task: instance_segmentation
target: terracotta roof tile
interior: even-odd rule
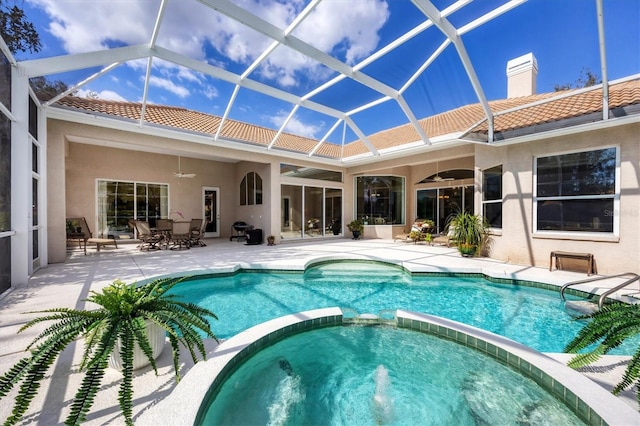
[[[587,90],[549,93],[494,101],[489,102],[489,106],[494,115],[494,125],[496,133],[572,118],[602,110],[602,89]],[[419,124],[429,138],[458,133],[487,133],[487,124],[482,106],[478,104],[472,104],[419,120]],[[221,121],[220,117],[178,107],[148,104],[145,111],[145,121],[149,123],[213,136],[217,132]],[[136,121],[140,120],[142,105],[138,103],[110,101],[72,97],[65,97],[57,102],[64,107],[97,113]],[[277,134],[275,130],[234,120],[226,119],[221,132],[221,138],[264,146],[269,146]],[[369,135],[368,140],[379,150],[396,147],[421,140],[417,131],[410,123]],[[640,79],[614,84],[609,87],[609,105],[611,109],[632,105],[640,105]],[[357,140],[341,146],[325,142],[316,150],[315,155],[331,158],[349,157],[370,152],[363,141]],[[319,141],[282,132],[272,148],[303,153],[311,153]],[[500,114],[504,111],[530,104],[534,105],[517,110]]]
[[[495,132],[502,132],[519,129],[541,124],[555,122],[602,111],[602,89],[598,89],[585,92],[574,90],[575,94],[569,93],[569,96],[495,116],[494,123]],[[640,80],[633,80],[609,86],[609,110],[627,106],[640,104]],[[487,133],[488,127],[486,120],[473,129],[473,133]]]

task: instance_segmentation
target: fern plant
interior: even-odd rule
[[[577,336],[566,346],[565,353],[576,353],[595,344],[597,346],[588,352],[578,354],[569,361],[568,365],[573,368],[579,368],[595,362],[601,357],[620,345],[626,340],[640,333],[640,304],[615,303],[605,305],[599,310],[591,314],[578,317],[578,319],[587,319],[591,320],[579,331]],[[621,381],[615,387],[612,392],[616,394],[637,384],[636,397],[640,404],[640,345],[639,345],[624,373]]]
[[[166,293],[181,279],[160,279],[141,286],[117,280],[98,293],[93,291],[86,300],[97,304],[100,308],[93,310],[79,310],[60,308],[31,312],[45,314],[26,323],[18,332],[43,322],[56,321],[42,331],[26,349],[31,351],[31,355],[20,360],[7,372],[0,377],[0,398],[5,397],[14,386],[21,385],[11,414],[5,421],[5,425],[15,424],[21,419],[40,387],[41,381],[58,356],[70,343],[79,338],[84,337],[84,350],[80,366],[84,373],[82,382],[74,397],[66,424],[77,424],[83,422],[93,403],[108,365],[109,358],[119,340],[123,377],[118,394],[118,402],[127,425],[132,425],[133,369],[134,350],[136,343],[145,354],[157,376],[157,369],[149,339],[145,331],[147,321],[153,322],[165,330],[171,345],[176,381],[180,379],[178,363],[181,343],[188,349],[194,362],[198,361],[197,351],[206,360],[206,352],[201,333],[210,338],[217,339],[210,327],[209,318],[217,318],[214,312],[191,303],[186,303],[176,300],[177,296]]]

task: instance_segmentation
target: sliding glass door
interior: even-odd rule
[[[98,180],[97,184],[98,226],[97,233],[105,237],[112,236],[133,238],[133,231],[129,225],[129,221],[133,219],[148,221],[153,228],[158,218],[168,218],[168,185],[160,184],[133,182],[109,181]]]

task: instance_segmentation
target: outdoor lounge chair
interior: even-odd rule
[[[454,236],[454,232],[455,228],[452,226],[450,226],[446,234],[433,238],[432,243],[433,245],[437,244],[441,245],[445,245],[449,248],[451,244],[455,243]]]
[[[148,222],[140,220],[133,221],[137,232],[137,238],[142,242],[139,246],[141,251],[150,250],[157,250],[161,248],[157,245],[163,240],[163,236],[161,233],[153,232]]]
[[[409,240],[409,233],[405,233],[407,232],[404,230],[403,231],[401,234],[397,234],[393,239],[394,243],[396,240],[400,240],[404,242],[410,241]]]
[[[86,255],[87,244],[96,244],[96,250],[99,252],[102,246],[114,244],[117,250],[117,242],[114,235],[109,238],[104,238],[100,237],[94,238],[84,217],[80,217],[78,218],[66,218],[67,228],[67,241],[78,241],[80,248],[84,249],[84,254]]]

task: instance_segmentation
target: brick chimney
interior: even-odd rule
[[[538,68],[536,59],[531,52],[520,57],[508,61],[506,71],[508,83],[507,92],[507,97],[512,98],[532,95],[536,93],[536,81]]]

